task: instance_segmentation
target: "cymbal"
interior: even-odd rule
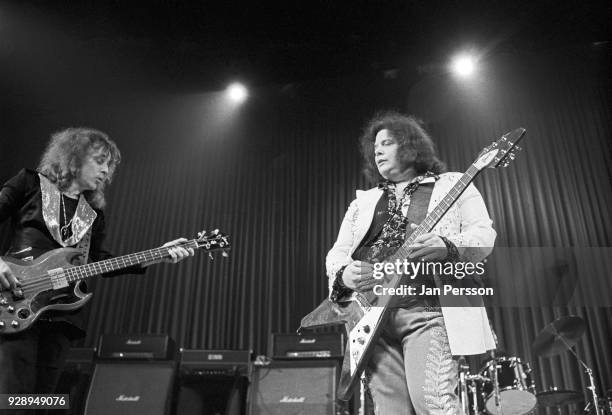
[[[541,392],[536,394],[538,404],[542,406],[549,407],[556,407],[584,401],[583,400],[583,396],[579,392],[572,390],[558,390],[554,389],[547,391]]]
[[[580,317],[576,316],[561,317],[550,323],[539,333],[532,345],[534,353],[543,357],[549,357],[560,353],[567,350],[567,348],[575,345],[584,332],[586,327],[584,320]]]

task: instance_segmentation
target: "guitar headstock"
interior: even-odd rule
[[[209,253],[215,251],[219,250],[223,251],[223,256],[227,257],[228,256],[227,252],[231,247],[229,240],[229,236],[221,232],[217,229],[209,233],[205,230],[198,233],[198,237],[193,240],[193,241],[198,249],[203,249]]]
[[[525,128],[519,128],[505,134],[498,140],[483,149],[479,155],[478,158],[473,164],[479,170],[486,168],[496,168],[500,166],[507,167],[514,158],[515,160],[516,154],[522,149],[516,144],[522,139],[526,132]]]

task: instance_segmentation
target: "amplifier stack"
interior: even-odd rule
[[[177,349],[173,340],[165,335],[102,335],[96,349],[72,349],[60,389],[71,394],[71,413],[91,415],[105,414],[148,415],[205,415],[210,414],[237,415],[282,414],[335,415],[339,410],[335,401],[335,391],[343,350],[343,337],[339,332],[301,336],[293,334],[274,333],[271,338],[270,360],[258,360],[259,364],[252,364],[252,351],[240,350]]]

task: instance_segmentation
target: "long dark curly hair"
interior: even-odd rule
[[[93,207],[103,209],[106,203],[104,193],[104,189],[112,180],[115,171],[121,160],[121,154],[115,143],[103,132],[89,128],[69,128],[53,134],[42,157],[37,170],[57,186],[60,191],[66,190],[78,176],[85,159],[92,152],[101,149],[109,159],[109,171],[104,181],[94,190],[82,192],[86,199]]]
[[[379,173],[375,160],[374,144],[377,133],[386,128],[393,138],[398,141],[399,147],[400,161],[406,165],[411,162],[412,155],[416,153],[416,158],[413,163],[417,174],[423,174],[429,171],[436,174],[446,172],[446,165],[438,159],[434,143],[423,127],[421,121],[413,116],[405,115],[395,111],[384,111],[376,114],[366,125],[359,140],[361,153],[363,157],[364,165],[363,169],[368,179],[375,183],[385,180]]]

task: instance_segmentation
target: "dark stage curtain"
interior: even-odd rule
[[[323,260],[334,240],[346,208],[354,196],[354,190],[368,186],[361,174],[356,140],[365,121],[379,108],[405,109],[421,117],[438,143],[441,156],[455,172],[465,170],[482,147],[520,125],[528,130],[523,152],[509,169],[486,172],[475,180],[484,197],[498,233],[497,247],[599,248],[609,249],[612,224],[608,209],[612,198],[611,169],[611,90],[603,59],[607,51],[579,50],[570,55],[551,52],[545,56],[505,56],[483,70],[478,82],[458,84],[445,75],[425,74],[416,81],[403,78],[375,80],[368,76],[264,88],[251,92],[252,99],[242,108],[222,108],[218,94],[166,95],[146,98],[126,97],[119,102],[91,104],[78,111],[23,113],[13,119],[9,137],[39,137],[37,144],[28,140],[29,147],[41,149],[48,132],[70,124],[90,125],[110,132],[123,151],[123,162],[108,194],[108,244],[117,255],[146,249],[180,236],[193,237],[198,230],[218,228],[232,236],[231,257],[210,262],[204,254],[175,265],[164,264],[151,267],[145,275],[96,280],[92,285],[96,293],[90,305],[86,346],[93,346],[101,333],[168,333],[184,348],[252,349],[259,354],[267,353],[269,333],[296,330],[301,317],[314,308],[328,293]],[[584,317],[588,328],[575,350],[597,373],[599,390],[612,387],[610,281],[608,270],[589,274],[565,304],[515,307],[490,305],[489,312],[504,351],[531,363],[539,390],[554,386],[584,391],[586,380],[574,358],[567,352],[546,360],[531,352],[531,343],[542,328],[557,317],[572,314]],[[496,263],[493,253],[489,275],[495,285],[517,280],[527,287],[552,273],[527,271],[508,276]],[[14,159],[2,168],[5,179],[25,161],[35,166],[35,157],[17,163]],[[539,269],[555,266],[544,262]]]

